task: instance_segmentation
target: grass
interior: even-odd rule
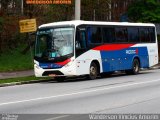
[[[0,79],[0,84],[9,83],[21,82],[19,83],[23,82],[27,82],[31,81],[35,80],[33,81],[38,80],[48,80],[51,78],[43,77],[45,78],[40,78],[33,76],[27,76],[29,77],[24,77],[12,78],[4,79]]]
[[[28,51],[24,56],[21,52],[25,47],[20,46],[22,47],[18,48],[17,48],[11,51],[3,52],[5,53],[0,54],[0,72],[16,71],[26,70],[31,69],[33,69],[33,60],[32,60],[30,51]]]

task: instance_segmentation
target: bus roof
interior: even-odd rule
[[[76,20],[72,20],[74,21],[70,21],[56,22],[52,23],[44,24],[38,27],[41,28],[47,27],[62,26],[70,26],[75,25],[73,26],[84,25],[108,25],[123,26],[151,26],[155,27],[155,25],[151,23],[136,23],[122,22],[106,22],[94,21],[90,21]]]

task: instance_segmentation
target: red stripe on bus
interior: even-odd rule
[[[130,47],[136,44],[109,44],[107,45],[103,45],[93,48],[93,50],[106,51],[113,51],[125,49]]]
[[[54,64],[57,64],[63,66],[70,62],[71,60],[72,59],[68,59],[62,62],[58,62]]]

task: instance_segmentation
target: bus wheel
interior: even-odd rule
[[[90,66],[90,72],[88,78],[92,80],[97,78],[98,73],[98,69],[96,64],[93,62],[92,62]]]
[[[135,75],[139,73],[140,68],[140,64],[138,59],[134,59],[132,65],[132,69],[131,70],[127,70],[126,72],[127,74],[131,74]]]
[[[64,77],[57,77],[54,79],[58,82],[64,82],[64,81],[66,77],[62,76]]]

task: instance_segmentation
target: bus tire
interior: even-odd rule
[[[92,62],[90,66],[88,78],[91,80],[96,79],[98,75],[98,67],[95,62]]]
[[[135,75],[139,73],[140,67],[140,63],[138,59],[136,57],[133,61],[132,65],[132,69],[130,70],[128,70],[124,71],[128,74],[130,74]]]

